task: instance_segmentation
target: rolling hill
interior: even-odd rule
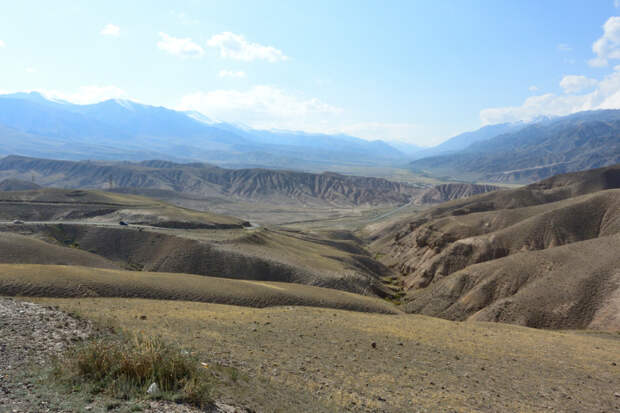
[[[459,320],[470,319],[489,321],[504,321],[534,327],[620,329],[619,257],[620,237],[620,164],[610,167],[557,176],[519,189],[498,191],[446,203],[406,219],[374,226],[371,230],[372,250],[382,257],[381,261],[403,276],[405,308],[409,311]]]
[[[0,192],[0,244],[7,247],[0,254],[0,263],[60,264],[102,268],[119,268],[128,270],[196,274],[206,276],[263,281],[277,281],[326,287],[370,295],[388,296],[392,292],[380,280],[392,273],[370,256],[359,240],[352,236],[333,232],[298,231],[250,226],[247,222],[233,217],[182,208],[140,196],[95,191],[43,188],[38,190]],[[118,225],[121,220],[128,225]]]

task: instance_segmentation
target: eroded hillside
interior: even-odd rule
[[[590,171],[559,176],[515,190],[500,191],[440,205],[417,216],[373,228],[372,247],[384,263],[403,276],[406,308],[410,311],[454,319],[474,319],[492,321],[505,321],[537,327],[569,328],[620,328],[620,318],[609,314],[616,314],[620,304],[618,289],[620,278],[620,188],[620,165]]]

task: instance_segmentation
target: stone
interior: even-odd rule
[[[154,382],[148,387],[147,392],[147,394],[152,395],[159,393],[159,389],[158,385]]]

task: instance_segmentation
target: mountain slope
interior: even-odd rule
[[[41,188],[40,186],[32,182],[23,180],[13,179],[8,179],[0,181],[0,191],[15,191],[32,190]]]
[[[467,184],[463,183],[451,183],[449,184],[440,184],[426,190],[417,198],[416,202],[420,204],[424,204],[439,203],[458,199],[465,198],[484,193],[499,190],[500,188],[496,186],[490,185]]]
[[[620,328],[620,319],[608,315],[619,303],[620,264],[617,253],[620,243],[620,165],[559,176],[523,188],[493,192],[443,204],[415,216],[374,229],[372,249],[382,256],[382,262],[401,274],[406,292],[406,308],[410,311],[456,319],[472,318],[513,322],[536,327],[571,328]],[[544,305],[530,306],[535,301],[534,297],[547,297]],[[555,294],[554,287],[561,284],[567,285],[561,294]],[[581,314],[575,306],[582,306]]]
[[[451,175],[492,182],[530,182],[558,174],[611,165],[620,162],[620,110],[604,110],[602,111],[583,112],[568,116],[530,124],[515,132],[503,134],[482,142],[474,143],[462,151],[448,156],[438,156],[417,160],[411,163],[411,168],[436,174]]]
[[[463,133],[455,136],[434,147],[418,151],[413,154],[415,159],[420,159],[429,157],[449,154],[466,149],[469,146],[476,143],[486,141],[497,136],[508,133],[515,132],[523,128],[526,125],[522,123],[502,123],[504,124],[488,125],[477,130]]]
[[[201,163],[181,164],[165,161],[147,161],[139,163],[119,162],[61,161],[10,156],[0,159],[0,177],[29,179],[34,175],[36,182],[51,186],[105,189],[116,188],[150,189],[169,190],[202,197],[221,196],[254,200],[266,200],[272,203],[295,204],[366,205],[391,204],[401,204],[409,202],[413,196],[422,190],[418,187],[377,178],[356,177],[329,173],[317,174],[299,172],[261,169],[225,169]]]

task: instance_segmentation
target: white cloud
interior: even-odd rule
[[[538,91],[540,89],[537,86],[533,85],[531,86],[529,86],[528,90],[532,92]]]
[[[595,80],[585,78],[590,88],[595,86],[593,91],[583,94],[571,94],[572,82],[564,83],[570,87],[565,95],[546,94],[527,98],[522,105],[518,106],[483,109],[480,113],[482,124],[490,124],[523,120],[528,121],[541,116],[560,116],[586,110],[607,109],[620,109],[620,66],[616,66],[613,72],[595,84]]]
[[[559,44],[558,43],[557,49],[562,52],[568,52],[572,51],[572,47],[570,45],[563,43]]]
[[[62,100],[77,104],[90,104],[99,102],[110,99],[127,99],[128,97],[127,93],[123,90],[115,86],[106,86],[90,85],[88,86],[83,86],[74,91],[71,92],[55,90],[40,90],[39,92],[50,99]]]
[[[182,97],[177,109],[184,110],[194,110],[202,113],[210,118],[222,121],[245,124],[254,128],[267,129],[314,130],[324,130],[332,126],[334,122],[343,110],[323,102],[316,98],[310,98],[287,92],[273,86],[259,85],[244,91],[234,90],[217,90],[206,92],[196,92]]]
[[[266,60],[270,62],[275,62],[287,60],[289,58],[283,52],[271,46],[266,46],[256,43],[248,42],[243,36],[229,32],[223,32],[213,36],[208,40],[207,45],[211,47],[219,48],[221,57],[245,61],[262,60]]]
[[[204,53],[204,49],[190,38],[176,38],[162,32],[158,32],[161,39],[157,44],[158,48],[171,54],[183,57],[201,57]]]
[[[245,78],[247,74],[243,71],[224,70],[220,70],[219,73],[219,77],[223,78],[227,77],[236,78]]]
[[[6,47],[6,45],[4,41],[0,40],[0,48],[2,48]]]
[[[561,88],[563,89],[565,93],[577,93],[593,87],[597,85],[598,81],[595,79],[588,78],[584,76],[576,75],[568,75],[563,77],[560,83]]]
[[[620,7],[620,0],[614,0],[614,5],[617,9],[618,8]]]
[[[610,59],[620,59],[620,16],[612,16],[607,20],[603,26],[603,35],[593,43],[592,48],[593,51],[596,56],[588,62],[589,65],[595,67],[602,67],[607,66]]]
[[[37,72],[36,68],[32,67],[28,67],[24,70],[28,73],[35,73]]]
[[[120,36],[120,27],[113,24],[106,24],[100,32],[101,35],[116,37]]]

